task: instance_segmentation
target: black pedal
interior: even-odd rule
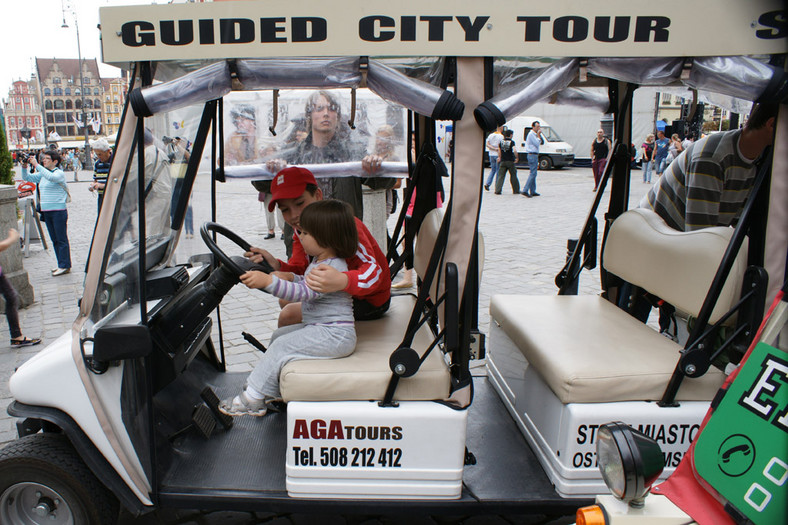
[[[242,336],[246,341],[259,350],[264,353],[268,349],[261,343],[252,335],[246,332],[242,332]]]
[[[215,419],[222,425],[225,430],[230,429],[233,425],[233,418],[230,416],[221,412],[218,407],[220,400],[210,387],[205,387],[202,391],[200,395],[201,398],[205,403]]]
[[[196,406],[192,414],[192,425],[202,434],[204,438],[208,439],[211,435],[216,427],[216,421],[213,416],[212,412],[206,405],[201,403]]]

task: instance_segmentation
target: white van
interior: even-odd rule
[[[554,168],[559,168],[570,165],[574,162],[574,151],[573,146],[563,141],[556,131],[544,120],[538,117],[521,115],[506,123],[503,129],[511,129],[513,133],[513,139],[517,142],[518,154],[518,164],[527,165],[525,149],[525,142],[527,135],[535,121],[540,123],[543,141],[539,153],[539,169],[544,170]]]

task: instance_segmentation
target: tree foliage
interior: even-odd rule
[[[0,132],[0,184],[14,184],[13,162],[11,154],[8,147],[6,137],[4,132]],[[1,127],[0,131],[3,131]]]

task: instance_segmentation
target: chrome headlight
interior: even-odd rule
[[[614,496],[634,507],[641,507],[651,486],[661,473],[664,467],[664,459],[660,447],[653,439],[621,422],[614,422],[601,426],[598,433],[597,448],[598,464],[604,480]]]

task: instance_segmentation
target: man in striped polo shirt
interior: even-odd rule
[[[112,158],[112,151],[106,139],[101,138],[96,140],[91,140],[91,149],[95,152],[97,159],[94,164],[94,173],[93,182],[89,185],[89,190],[96,193],[98,197],[98,211],[99,213],[103,202],[104,193]]]
[[[739,215],[754,183],[757,172],[756,163],[765,148],[773,142],[776,117],[779,105],[775,103],[756,104],[743,129],[714,134],[699,140],[688,147],[673,161],[639,204],[640,208],[650,208],[662,217],[670,227],[680,231],[691,231],[714,226],[727,226],[733,224]]]

